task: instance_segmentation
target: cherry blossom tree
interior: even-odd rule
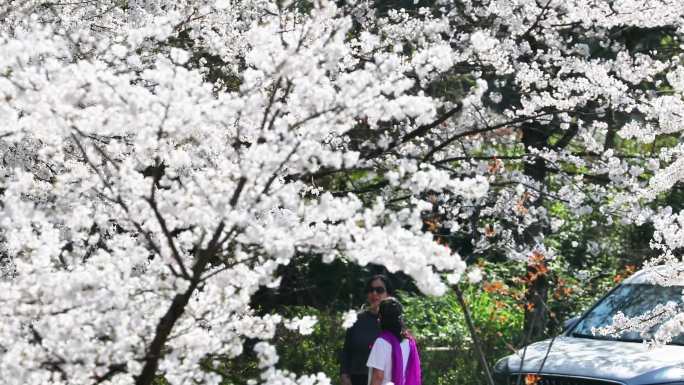
[[[369,146],[380,145],[364,153],[361,157],[384,163],[382,168],[392,170],[392,163],[405,156],[409,165],[433,169],[449,179],[481,174],[491,183],[487,196],[471,205],[436,188],[427,227],[436,227],[441,239],[465,255],[501,255],[528,262],[529,291],[526,327],[532,339],[544,336],[548,279],[545,273],[558,253],[545,242],[550,235],[560,239],[572,238],[584,221],[592,227],[617,223],[638,225],[651,222],[659,202],[642,194],[652,177],[676,158],[673,140],[677,141],[682,104],[676,87],[679,65],[682,5],[673,1],[561,2],[461,1],[454,3],[436,2],[430,9],[390,10],[385,18],[368,18],[369,30],[379,29],[389,39],[376,41],[364,57],[398,49],[409,52],[416,47],[429,47],[430,56],[412,52],[406,71],[413,74],[421,91],[443,100],[440,125],[416,130],[392,127],[378,134]],[[600,251],[581,242],[589,257]],[[391,171],[386,174],[391,184],[396,174]],[[427,70],[415,67],[427,62]],[[579,219],[567,221],[568,215]]]
[[[4,30],[1,43],[3,137],[19,158],[4,168],[2,210],[3,253],[9,259],[3,284],[0,371],[9,383],[121,383],[150,384],[158,374],[171,383],[218,383],[219,376],[200,369],[201,360],[218,355],[233,357],[241,354],[245,338],[263,340],[255,346],[265,382],[325,383],[321,376],[296,378],[274,368],[278,357],[269,341],[278,323],[307,332],[311,319],[284,320],[278,315],[257,316],[250,306],[250,297],[259,287],[278,285],[276,270],[298,253],[319,254],[328,261],[341,256],[357,263],[382,262],[388,269],[405,271],[428,293],[439,294],[446,289],[439,272],[457,278],[465,267],[460,257],[421,231],[420,209],[428,204],[417,200],[399,212],[388,212],[382,199],[367,205],[353,194],[332,194],[304,181],[317,171],[349,169],[359,166],[359,152],[347,147],[342,136],[362,118],[374,125],[381,121],[410,119],[417,125],[433,124],[437,103],[429,97],[406,93],[413,83],[398,67],[399,54],[362,66],[347,62],[355,49],[345,40],[353,21],[332,4],[317,4],[307,13],[269,3],[177,3],[172,6],[150,2],[69,4],[29,3],[4,5]],[[220,57],[226,72],[239,73],[240,87],[229,91],[205,81],[201,58],[192,62],[205,51]],[[449,181],[451,191],[473,200],[487,192],[487,183],[481,177]],[[195,45],[192,51],[173,46],[170,40],[182,33]],[[428,185],[416,181],[416,191]]]
[[[602,2],[509,0],[437,2],[399,10],[378,2],[314,3],[259,0],[108,1],[54,2],[33,0],[0,4],[0,133],[3,153],[0,227],[3,280],[0,284],[0,376],[9,384],[151,384],[158,375],[173,383],[218,383],[221,377],[200,367],[204,360],[242,355],[245,340],[253,340],[264,383],[328,383],[324,375],[296,375],[277,368],[277,348],[269,342],[278,324],[307,334],[315,320],[257,314],[249,300],[260,287],[278,287],[278,266],[288,265],[296,255],[318,256],[327,262],[340,258],[362,265],[374,263],[408,274],[425,294],[440,294],[459,281],[467,266],[458,251],[476,255],[492,251],[525,261],[534,254],[536,266],[554,258],[543,239],[553,233],[572,232],[548,208],[555,202],[579,217],[599,206],[606,221],[657,222],[659,244],[679,248],[674,226],[681,214],[649,208],[658,193],[671,188],[682,175],[679,144],[653,144],[661,136],[677,136],[683,109],[678,51],[653,52],[632,31],[678,40],[684,6],[675,0]],[[542,304],[547,283],[540,279],[530,299]],[[647,157],[633,151],[648,146],[659,151]],[[448,239],[467,240],[468,251]]]

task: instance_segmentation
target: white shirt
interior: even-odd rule
[[[375,368],[384,371],[384,378],[381,385],[384,385],[391,382],[392,370],[392,347],[390,343],[381,338],[377,338],[373,345],[366,365],[369,367],[369,384],[372,377],[372,369]],[[400,344],[402,356],[404,376],[406,375],[407,366],[410,347],[408,339],[403,339]],[[403,385],[401,384],[394,384],[397,385]]]

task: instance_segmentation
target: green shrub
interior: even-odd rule
[[[318,321],[311,335],[304,336],[295,331],[288,330],[280,326],[274,341],[278,348],[278,352],[280,356],[279,367],[300,374],[308,374],[322,372],[332,378],[334,384],[339,375],[339,368],[338,357],[343,345],[345,330],[341,325],[341,313],[326,312],[309,307],[290,307],[280,313],[287,317],[294,317],[308,315],[317,317]]]
[[[421,349],[424,385],[479,385],[483,383],[484,375],[475,351],[472,338],[468,330],[463,313],[453,292],[440,297],[403,296],[402,301],[405,306],[406,320]],[[485,356],[490,360],[490,364],[497,358],[510,353],[510,348],[519,338],[523,320],[523,312],[512,298],[506,296],[488,292],[477,286],[464,286],[464,299],[468,304],[472,319],[482,343]]]
[[[463,314],[453,292],[438,298],[400,293],[400,298],[405,307],[405,317],[409,328],[417,340],[421,351],[424,385],[481,385],[484,377],[481,368],[474,352],[472,339],[468,331]],[[275,340],[280,357],[278,367],[298,373],[312,373],[323,372],[333,380],[333,384],[339,383],[339,372],[338,355],[342,345],[345,331],[341,326],[341,313],[325,312],[309,307],[288,307],[281,312],[288,317],[315,315],[319,321],[311,335],[305,336],[280,327]],[[511,298],[494,293],[490,293],[477,286],[465,286],[464,297],[469,304],[472,317],[481,338],[486,356],[492,361],[510,352],[509,348],[519,336],[523,320],[522,311]]]
[[[462,312],[454,293],[448,293],[440,298],[402,292],[398,295],[404,306],[407,325],[417,340],[421,351],[424,385],[480,385],[484,383],[484,375]],[[499,358],[509,354],[521,344],[524,314],[519,296],[523,288],[505,285],[516,274],[507,275],[491,271],[493,280],[476,285],[463,285],[462,290],[486,357],[491,365]],[[339,384],[339,353],[342,347],[345,331],[341,326],[342,313],[332,310],[324,310],[302,306],[285,306],[276,310],[285,317],[317,316],[318,321],[311,335],[304,336],[280,326],[274,339],[280,357],[279,368],[302,374],[322,372],[331,378],[333,384]],[[244,384],[250,378],[257,378],[259,374],[249,340],[247,340],[244,354],[237,359],[223,360],[219,357],[207,362],[207,369],[223,374],[224,380],[223,385]],[[602,290],[613,282],[613,277],[607,276],[595,281],[596,287],[592,285],[585,290],[579,290],[580,284],[569,279],[565,286],[574,288],[568,299],[556,298],[550,293],[550,307],[552,311],[569,312],[587,304],[595,297],[598,287]]]

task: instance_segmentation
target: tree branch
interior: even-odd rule
[[[460,103],[445,113],[436,120],[429,124],[421,126],[410,132],[400,139],[390,144],[387,148],[375,150],[368,154],[362,156],[363,159],[370,159],[384,154],[392,150],[398,146],[427,133],[427,132],[443,123],[462,109],[462,104]]]
[[[172,235],[164,218],[159,210],[156,200],[156,193],[155,195],[156,187],[154,181],[151,188],[150,197],[145,199],[152,209],[165,237],[172,252],[172,256],[180,268],[182,276],[187,279],[191,278],[182,260],[180,253],[177,248],[174,240],[174,236]]]
[[[423,158],[424,162],[431,158],[436,153],[455,141],[463,137],[474,135],[496,130],[508,126],[522,123],[548,115],[552,115],[558,112],[545,112],[533,116],[517,118],[509,121],[493,125],[458,133],[447,139],[428,152]]]
[[[481,342],[475,328],[466,303],[463,297],[463,293],[457,283],[453,288],[458,302],[464,314],[467,326],[472,337],[475,348],[486,377],[488,385],[495,385],[488,363],[481,346]]]
[[[155,335],[147,351],[144,361],[144,365],[140,374],[136,378],[135,385],[151,385],[155,378],[159,361],[162,356],[162,350],[168,340],[170,334],[175,324],[183,314],[190,299],[202,280],[202,274],[205,270],[212,255],[216,254],[219,244],[219,240],[225,226],[225,222],[221,222],[216,229],[210,242],[206,249],[201,251],[192,269],[192,275],[187,289],[182,293],[176,295],[168,309],[164,315],[160,320],[155,330]]]

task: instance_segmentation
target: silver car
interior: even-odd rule
[[[658,304],[665,304],[672,301],[684,312],[682,301],[684,285],[660,286],[652,283],[655,272],[639,271],[612,290],[583,315],[567,322],[564,332],[558,337],[529,345],[526,349],[524,361],[521,366],[523,349],[498,361],[493,369],[497,385],[665,385],[684,385],[684,334],[675,337],[669,345],[653,347],[643,342],[644,337],[648,339],[648,333],[654,333],[661,324],[656,325],[643,336],[637,332],[626,332],[617,337],[593,334],[592,329],[610,325],[615,314],[621,312],[630,317],[643,314]]]

